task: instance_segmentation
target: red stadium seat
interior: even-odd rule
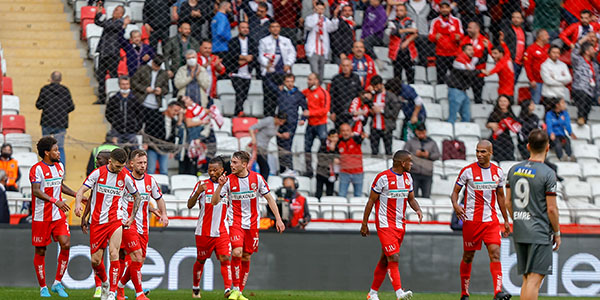
[[[141,26],[141,38],[143,43],[145,44],[149,44],[149,38],[150,36],[146,28],[146,26]]]
[[[85,41],[86,39],[86,26],[89,24],[93,24],[97,11],[97,7],[93,6],[85,6],[81,8],[81,19],[80,23],[81,27],[80,31],[81,33],[80,39]],[[103,9],[103,13],[105,13],[105,9]]]
[[[13,95],[13,89],[12,78],[10,77],[5,77],[7,76],[3,77],[3,94],[6,95]]]
[[[119,62],[117,71],[119,76],[128,75],[128,71],[127,62],[126,53],[122,48],[120,51],[120,58],[121,56],[120,62]]]
[[[21,115],[3,115],[2,118],[2,132],[3,134],[14,133],[25,133],[25,117]]]
[[[250,135],[249,132],[250,127],[258,122],[258,118],[246,117],[237,117],[232,119],[232,133],[234,137],[239,138]]]

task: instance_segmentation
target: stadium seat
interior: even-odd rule
[[[30,152],[17,152],[13,154],[13,158],[17,161],[20,168],[22,167],[25,168],[30,168],[34,165],[39,161],[38,156],[36,153]],[[20,174],[23,176],[29,175],[27,174]]]
[[[575,123],[571,123],[572,132],[575,134],[578,140],[585,140],[589,142],[593,141],[592,140],[590,126],[586,124],[582,125],[584,126],[579,126],[579,125]]]
[[[577,159],[577,160],[580,165],[585,165],[586,163],[590,163],[599,162],[600,158],[599,150],[596,145],[579,143],[577,144],[573,144],[573,154]]]
[[[333,196],[322,196],[320,203],[331,203],[331,205],[321,205],[321,213],[324,219],[340,220],[344,220],[348,218],[348,206],[343,204],[347,204],[348,200],[346,198]],[[343,205],[337,205],[341,204]]]
[[[376,64],[376,67],[378,75],[380,75],[384,81],[385,82],[386,82],[391,79],[394,78],[393,67],[392,67],[388,64],[386,68],[384,69],[379,69]],[[425,101],[427,101],[426,99]]]
[[[2,78],[3,82],[3,95],[13,95],[13,87],[12,78],[7,76],[5,76]]]
[[[212,118],[211,120],[212,126],[215,131],[215,132],[224,133],[231,135],[232,133],[232,122],[231,118],[224,117],[223,119],[223,123],[221,127],[218,127],[216,123]]]
[[[238,137],[247,136],[249,135],[249,130],[251,126],[258,122],[258,119],[254,118],[246,117],[239,118],[241,117],[237,117],[232,119],[232,133],[234,137]]]
[[[324,81],[331,81],[335,75],[337,75],[339,72],[339,66],[336,64],[325,64],[323,78],[324,76]]]
[[[269,186],[270,190],[275,191],[282,187],[283,185],[282,179],[280,176],[274,175],[270,175],[268,178],[267,182]]]
[[[388,168],[387,162],[384,160],[379,158],[363,157],[363,170],[366,172],[375,172],[377,173]]]
[[[160,174],[152,174],[152,176],[156,181],[159,186],[163,192],[164,193],[169,192],[170,190],[170,184],[168,175]]]
[[[422,83],[427,83],[427,72],[425,67],[421,66],[415,66],[415,83],[424,84]]]
[[[436,98],[435,92],[434,88],[430,85],[424,84],[411,84],[411,87],[413,87],[418,95],[426,102],[435,102]]]
[[[436,103],[427,103],[425,104],[425,108],[427,115],[427,119],[430,120],[441,121],[446,119],[443,116],[443,110],[441,105]]]
[[[298,182],[298,191],[303,194],[306,195],[313,194],[312,192],[313,190],[310,178],[305,176],[295,176]]]
[[[353,220],[361,220],[363,219],[364,209],[365,206],[368,201],[368,197],[352,197],[348,200],[350,204],[354,204],[357,206],[351,206],[349,207],[349,211],[350,215],[349,218]]]
[[[186,200],[189,198],[193,191],[193,189],[187,188],[185,189],[179,189],[172,191],[177,200]],[[183,205],[180,205],[178,214],[181,215],[181,213],[183,210]]]
[[[258,80],[255,79],[251,80],[249,91],[249,95],[263,95],[263,93],[262,80]]]
[[[319,199],[315,197],[313,197],[307,196],[306,199],[308,206],[311,219],[316,219],[320,218],[320,212]]]
[[[500,168],[502,169],[506,177],[507,175],[508,177],[509,170],[515,165],[519,163],[519,161],[503,161],[499,163]]]
[[[131,11],[131,18],[133,22],[143,22],[143,11],[144,1],[142,0],[128,0],[128,6],[130,7]]]
[[[443,139],[453,139],[453,128],[452,124],[447,122],[443,122],[427,121],[426,124],[427,129],[429,137],[440,137]]]
[[[296,63],[292,65],[292,72],[296,77],[308,77],[308,76],[311,72],[310,66],[311,65],[307,64]],[[296,78],[296,79],[297,80],[299,78]]]
[[[582,176],[581,168],[580,168],[579,164],[571,162],[558,162],[556,163],[557,169],[557,175],[566,179],[572,179],[579,180]]]
[[[13,153],[22,152],[31,152],[32,148],[32,140],[30,135],[29,134],[21,133],[6,133],[4,137],[5,141],[5,143],[8,143],[12,145],[13,149]]]
[[[534,114],[538,116],[540,119],[541,120],[545,120],[545,110],[543,105],[536,105],[536,106],[534,110]]]
[[[105,81],[105,91],[107,99],[109,99],[114,95],[119,92],[120,88],[119,87],[118,78],[110,78]]]
[[[232,84],[231,80],[227,79],[217,80],[217,93],[219,96],[224,95],[234,95],[235,97],[235,91]]]
[[[591,110],[588,116],[588,121],[591,123],[596,123],[600,122],[600,107],[596,106],[592,106],[591,109]],[[574,116],[576,116],[575,114]]]
[[[450,179],[454,180],[457,175],[458,175],[463,168],[470,164],[469,162],[465,160],[455,159],[444,160],[444,171],[446,175],[446,176],[450,176],[449,180]]]
[[[464,141],[465,147],[466,161],[471,162],[476,161],[476,147],[479,141],[473,140],[466,140],[468,141]]]
[[[592,191],[590,185],[586,182],[573,180],[571,181],[567,181],[565,185],[565,191],[568,198],[568,203],[571,203],[575,201],[580,201],[589,203],[592,198]]]
[[[404,149],[404,147],[406,143],[405,141],[397,139],[394,138],[392,141],[392,151],[393,153],[396,151]],[[391,164],[388,165],[391,166]]]
[[[433,208],[430,207],[432,207],[434,202],[430,199],[424,198],[420,198],[416,199],[419,204],[421,208],[423,217],[422,221],[430,221],[434,220]],[[407,207],[405,213],[406,211],[406,219],[410,221],[414,221],[417,222],[419,221],[418,216],[410,207]]]
[[[455,139],[463,141],[463,142],[468,141],[479,141],[481,138],[481,133],[479,125],[477,123],[465,122],[458,122],[454,124],[454,135]]]
[[[165,202],[166,209],[169,216],[179,216],[179,211],[178,207],[180,206],[173,200],[177,200],[177,196],[170,194],[163,194],[163,198]]]
[[[92,20],[92,23],[97,13],[97,7],[95,6],[85,6],[86,3],[87,5],[87,1],[82,1],[78,0],[75,4],[75,8],[76,16],[75,18],[77,22],[85,20]]]
[[[2,115],[18,115],[20,111],[20,102],[19,97],[12,95],[3,95],[2,100]]]
[[[21,115],[3,115],[2,118],[2,133],[6,135],[6,134],[13,133],[25,133],[26,129],[25,124],[25,117]]]
[[[301,91],[302,91],[308,87],[307,78],[308,77],[302,76],[297,76],[295,79],[295,86]]]
[[[373,50],[377,56],[379,60],[386,62],[388,64],[392,63],[391,62],[389,56],[388,58],[388,53],[389,51],[387,47],[380,47],[376,46],[372,48],[374,49]]]
[[[238,138],[234,137],[224,134],[216,134],[217,146],[217,150],[221,155],[225,155],[228,156],[239,150],[239,143]]]
[[[219,97],[219,99],[221,103],[222,110],[221,111],[224,116],[233,116],[235,112],[235,95],[228,94],[224,94]],[[249,110],[247,113],[250,114]]]
[[[581,164],[583,178],[584,178],[589,182],[593,179],[600,180],[600,163],[584,163],[586,164]]]
[[[173,175],[170,177],[171,185],[171,191],[174,193],[179,190],[192,190],[197,182],[197,177],[193,175]],[[187,195],[186,198],[184,199],[187,199]]]
[[[435,94],[436,102],[438,102],[443,99],[448,99],[448,88],[446,84],[437,84],[439,85],[435,85]]]
[[[595,124],[591,125],[591,134],[594,144],[596,144],[598,147],[600,144],[600,124]]]
[[[431,196],[432,199],[449,199],[450,195],[451,195],[454,188],[456,178],[451,178],[453,179],[448,178],[450,179],[446,180],[435,181],[432,183]]]
[[[472,119],[476,119],[481,118],[487,120],[492,112],[494,108],[494,106],[490,104],[471,104],[471,117]]]

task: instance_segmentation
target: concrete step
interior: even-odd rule
[[[49,75],[41,75],[22,78],[24,77],[16,78],[19,82],[19,86],[25,86],[34,87],[39,86],[40,88],[45,85],[50,83],[49,80]],[[69,76],[67,77],[63,77],[63,84],[68,87],[90,87],[90,78],[84,77],[77,77]]]
[[[36,15],[33,13],[43,13],[47,14],[54,13],[58,13],[62,14],[64,11],[63,5],[59,5],[51,3],[52,4],[42,3],[29,3],[13,2],[11,3],[5,3],[0,6],[0,12],[18,12],[29,13],[33,17]]]
[[[52,72],[57,69],[54,67],[41,66],[34,68],[26,68],[16,67],[8,69],[8,76],[16,77],[23,76],[30,76],[34,75],[47,74],[48,78]],[[87,70],[79,67],[73,68],[62,67],[60,70],[63,74],[63,78],[70,77],[85,77],[87,74]],[[14,81],[13,84],[17,84]]]
[[[90,104],[94,102],[96,98],[93,93],[94,90],[90,87],[70,87],[69,89],[73,98],[76,103],[81,99],[82,103],[87,103],[87,99],[93,99]],[[20,89],[15,87],[15,95],[19,96],[19,98],[36,100],[39,94],[39,90],[41,86],[37,87],[31,87]]]
[[[70,24],[63,20],[59,21],[38,21],[34,19],[26,22],[20,21],[22,22],[3,22],[2,26],[0,29],[0,31],[14,31],[21,30],[25,31],[46,30],[61,30],[70,31]]]
[[[74,39],[70,40],[63,40],[59,41],[51,40],[46,40],[32,39],[31,37],[28,39],[3,39],[2,44],[3,48],[8,49],[15,48],[38,49],[38,50],[59,49],[76,49],[76,42]]]
[[[5,57],[9,59],[14,57],[15,58],[29,58],[33,57],[40,58],[83,58],[87,57],[85,53],[81,50],[77,49],[55,49],[44,51],[33,49],[24,49],[10,48],[4,50]]]
[[[7,62],[7,67],[9,71],[11,68],[20,67],[36,67],[40,66],[57,67],[57,68],[64,67],[83,67],[83,60],[79,58],[69,58],[55,59],[33,58],[10,58]]]
[[[17,12],[8,12],[0,11],[0,19],[3,23],[16,22],[30,22],[35,21],[39,22],[43,21],[47,22],[56,21],[63,22],[67,22],[67,15],[63,13],[47,13],[41,12],[33,14],[29,13]]]
[[[7,40],[11,39],[16,40],[24,39],[22,40],[30,40],[32,37],[38,40],[51,40],[64,41],[62,40],[71,41],[74,39],[75,35],[72,31],[50,31],[18,30],[19,31],[11,30],[0,30],[0,40]]]
[[[59,0],[0,0],[0,3],[2,3],[2,5],[10,4],[11,3],[15,3],[27,5],[31,5],[50,4],[55,4],[53,5],[62,4],[63,3]]]

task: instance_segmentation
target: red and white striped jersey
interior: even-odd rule
[[[195,232],[195,235],[209,237],[220,237],[221,234],[228,233],[228,227],[225,223],[227,216],[227,203],[225,198],[216,205],[211,204],[212,198],[217,185],[209,179],[198,182],[194,188],[192,195],[196,193],[196,191],[203,182],[207,189],[199,195],[198,201],[200,209],[198,220]]]
[[[189,106],[186,107],[185,117],[186,119],[190,119],[197,122],[207,120],[209,117],[209,111],[198,104],[194,103],[193,105]]]
[[[141,198],[141,203],[133,223],[131,226],[136,228],[139,234],[147,235],[149,226],[149,205],[150,197],[156,200],[162,199],[162,193],[159,186],[153,177],[148,174],[144,174],[143,178],[137,179],[132,176]],[[126,220],[133,211],[134,199],[132,195],[127,193],[121,198],[123,210],[123,218]]]
[[[84,185],[92,190],[91,207],[92,214],[90,224],[104,224],[123,219],[123,215],[122,204],[120,200],[125,191],[133,195],[138,192],[134,181],[127,170],[124,168],[118,173],[113,173],[108,170],[108,165],[96,169],[84,180]]]
[[[228,196],[229,205],[228,212],[229,221],[231,226],[241,227],[243,229],[259,228],[260,211],[258,198],[267,194],[270,192],[268,185],[261,175],[250,170],[248,176],[241,178],[234,174],[229,174],[227,183],[222,188],[221,193],[221,197]]]
[[[482,168],[476,161],[462,169],[459,175],[456,183],[460,186],[466,186],[464,205],[467,221],[489,222],[493,221],[498,222],[496,210],[496,203],[497,199],[496,188],[504,187],[505,183],[504,174],[501,168],[493,163],[491,163],[489,168]]]
[[[372,120],[374,129],[385,130],[384,110],[381,111],[383,112],[379,113],[375,113],[373,112]],[[381,107],[379,108],[385,109],[386,92],[382,92],[375,95],[373,101],[373,107]]]
[[[30,170],[29,178],[31,183],[40,183],[40,189],[49,196],[58,200],[62,200],[61,196],[64,171],[64,166],[60,163],[54,163],[53,165],[49,165],[41,161],[33,166]],[[65,217],[65,214],[57,206],[50,202],[43,200],[32,195],[32,215],[33,221],[55,221]]]
[[[409,173],[398,174],[389,169],[378,174],[375,178],[372,184],[372,190],[379,195],[379,201],[375,202],[376,228],[380,228],[403,229],[405,214],[409,193],[413,191],[413,180]]]

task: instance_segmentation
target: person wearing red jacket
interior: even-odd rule
[[[352,62],[352,71],[359,76],[361,83],[362,87],[366,89],[369,85],[372,77],[377,74],[374,61],[369,55],[365,54],[365,48],[364,43],[360,41],[356,41],[353,46],[352,52],[348,57]]]
[[[569,25],[578,22],[577,16],[579,16],[584,10],[591,11],[600,11],[600,0],[565,0],[562,6],[564,9],[563,18]]]
[[[572,49],[579,40],[589,32],[598,32],[600,24],[594,22],[595,26],[591,24],[592,18],[592,12],[586,9],[580,12],[580,22],[574,23],[570,25],[563,31],[559,35],[560,39],[568,46]]]
[[[210,83],[208,88],[207,93],[210,98],[217,98],[217,80],[219,75],[223,75],[227,72],[225,68],[220,57],[212,53],[212,42],[207,40],[202,42],[200,49],[198,53],[198,64],[205,68],[208,73],[210,79]]]
[[[530,83],[532,99],[536,104],[540,104],[543,81],[541,77],[541,64],[545,62],[548,57],[548,50],[550,46],[549,41],[549,35],[547,31],[541,28],[537,33],[535,42],[528,47],[524,55],[523,62],[526,73]]]
[[[467,31],[467,35],[462,38],[460,45],[461,49],[464,45],[471,44],[473,47],[474,53],[473,57],[478,59],[476,66],[476,70],[484,70],[486,67],[487,57],[492,51],[492,44],[486,37],[480,34],[480,26],[478,22],[473,21],[468,23]],[[472,86],[475,103],[482,103],[482,92],[484,84],[484,79],[481,77],[477,77]]]
[[[442,0],[440,4],[440,16],[434,19],[430,25],[429,38],[430,41],[436,44],[436,56],[437,84],[445,84],[446,74],[451,68],[454,60],[459,50],[460,41],[463,35],[462,23],[459,19],[451,15],[451,6],[449,0]]]
[[[415,62],[418,57],[417,49],[414,42],[418,35],[416,24],[412,19],[407,16],[406,4],[400,3],[395,6],[396,18],[390,21],[387,28],[390,30],[390,40],[388,57],[392,60],[394,68],[394,77],[402,77],[402,71],[404,68],[406,75],[406,81],[410,84],[414,84],[415,66]]]
[[[330,95],[328,91],[320,86],[320,82],[316,73],[310,73],[307,80],[308,86],[303,92],[307,102],[307,109],[303,111],[303,116],[309,119],[305,134],[305,159],[306,171],[304,176],[311,177],[313,176],[312,160],[312,155],[311,151],[315,137],[319,139],[322,145],[327,138],[327,116],[330,109],[331,101]]]
[[[514,68],[513,63],[511,59],[510,52],[507,46],[504,42],[504,37],[501,31],[499,40],[501,46],[497,46],[492,49],[492,56],[496,64],[494,68],[490,71],[483,69],[481,76],[489,76],[493,74],[498,74],[499,80],[498,95],[504,95],[508,97],[511,103],[513,102],[514,90]]]

